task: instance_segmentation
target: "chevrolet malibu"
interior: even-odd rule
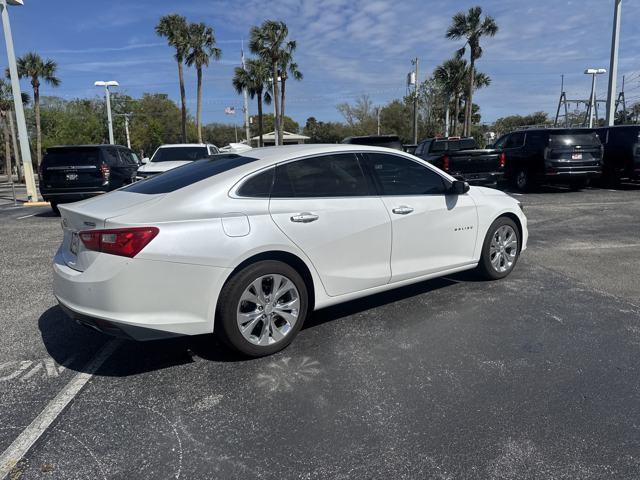
[[[200,160],[96,198],[60,207],[65,238],[54,259],[54,292],[62,308],[76,321],[106,333],[142,340],[214,332],[231,347],[249,356],[269,355],[285,347],[294,339],[310,311],[444,275],[474,269],[486,279],[500,279],[510,274],[527,243],[527,221],[519,202],[502,192],[482,187],[470,187],[414,156],[386,148],[351,145],[298,145],[257,149],[241,154],[222,154],[213,159]]]

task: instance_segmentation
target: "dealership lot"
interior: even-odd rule
[[[61,236],[60,221],[46,208],[14,208],[8,203],[0,208],[0,416],[0,453],[9,447],[80,373],[95,373],[42,434],[34,433],[35,446],[13,467],[12,478],[409,478],[637,478],[640,419],[640,288],[637,279],[640,268],[640,187],[625,185],[618,191],[594,189],[571,193],[560,187],[520,196],[529,218],[530,244],[513,274],[499,283],[478,282],[468,274],[430,281],[315,313],[291,347],[271,357],[246,362],[226,352],[210,336],[141,344],[115,340],[78,326],[64,316],[52,297],[50,263]]]

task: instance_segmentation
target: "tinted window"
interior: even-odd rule
[[[191,161],[206,158],[208,155],[208,148],[203,146],[204,147],[175,147],[159,148],[151,159],[151,162],[178,161]]]
[[[117,151],[115,148],[105,148],[107,149],[103,149],[103,159],[104,157],[106,163],[110,166],[119,166],[123,165],[120,162]]]
[[[586,145],[595,145],[599,146],[601,143],[596,133],[594,132],[589,132],[587,133],[555,133],[550,135],[550,144],[557,147],[579,145],[583,146]]]
[[[546,148],[548,144],[548,139],[546,134],[542,132],[534,132],[532,133],[527,133],[526,137],[526,141],[527,145],[537,148]]]
[[[467,150],[477,149],[477,142],[473,139],[462,139],[460,140],[448,141],[448,149],[452,151]]]
[[[436,153],[445,151],[447,148],[447,142],[445,141],[434,141],[431,147],[430,151]]]
[[[171,192],[246,164],[257,160],[254,158],[241,156],[233,154],[223,154],[215,157],[215,159],[207,159],[194,162],[168,171],[160,175],[141,181],[135,183],[122,190],[138,193],[147,194],[158,194]]]
[[[428,151],[429,141],[426,141],[421,143],[416,147],[415,154],[416,155],[421,155],[425,150]]]
[[[514,133],[509,136],[504,148],[516,148],[521,146],[524,144],[525,134],[526,133]]]
[[[502,137],[495,142],[494,147],[496,149],[500,149],[504,148],[507,141],[509,137],[510,136],[506,135]]]
[[[60,166],[94,165],[100,164],[100,154],[99,149],[95,148],[54,148],[48,149],[46,154],[43,160],[43,164],[47,167]]]
[[[246,180],[238,190],[237,195],[245,197],[268,197],[270,196],[273,183],[274,173],[275,169],[271,168],[269,170],[255,175]]]
[[[405,158],[393,155],[377,154],[367,154],[368,162],[372,171],[379,183],[382,195],[409,195],[440,194],[444,193],[446,189],[444,180],[441,176],[429,168],[418,163]]]
[[[355,154],[334,154],[299,160],[277,166],[273,191],[273,196],[286,198],[295,197],[328,197],[365,196],[371,194],[368,184]]]
[[[120,154],[126,164],[131,165],[136,163],[132,153],[126,150],[120,150]]]

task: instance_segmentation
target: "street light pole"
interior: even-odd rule
[[[109,87],[112,86],[116,87],[120,84],[116,81],[97,81],[93,84],[96,86],[104,86],[105,90],[106,101],[108,122],[109,140],[109,144],[115,144],[113,130],[113,126],[111,108],[110,96],[110,92]]]
[[[23,5],[23,0],[0,0],[1,15],[6,45],[10,76],[15,109],[19,140],[27,193],[28,202],[38,201],[38,194],[35,182],[33,168],[24,112],[14,49],[7,5]]]
[[[618,56],[621,18],[621,6],[622,0],[615,0],[611,53],[609,73],[608,95],[607,100],[607,125],[613,126],[615,122],[616,101],[615,97],[617,84]]]

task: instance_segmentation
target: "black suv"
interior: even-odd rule
[[[517,131],[503,136],[493,146],[504,153],[505,178],[521,190],[528,190],[540,182],[555,182],[569,184],[572,189],[583,188],[591,178],[600,178],[602,170],[603,147],[595,129],[551,129],[533,129]]]
[[[345,138],[341,143],[346,144],[350,144],[371,146],[384,147],[399,150],[403,150],[403,145],[398,135],[370,135],[368,136],[354,136]]]
[[[627,179],[631,180],[640,179],[640,125],[622,125],[624,126],[605,127],[597,130],[601,141],[604,146],[604,153],[603,176],[609,185],[615,185],[619,183],[621,179]]]
[[[85,146],[64,146],[48,148],[40,166],[39,177],[39,185],[40,191],[45,201],[49,201],[54,212],[58,213],[57,205],[61,203],[72,202],[87,198],[114,190],[135,181],[136,173],[139,165],[135,153],[126,147],[113,145],[89,145]]]

